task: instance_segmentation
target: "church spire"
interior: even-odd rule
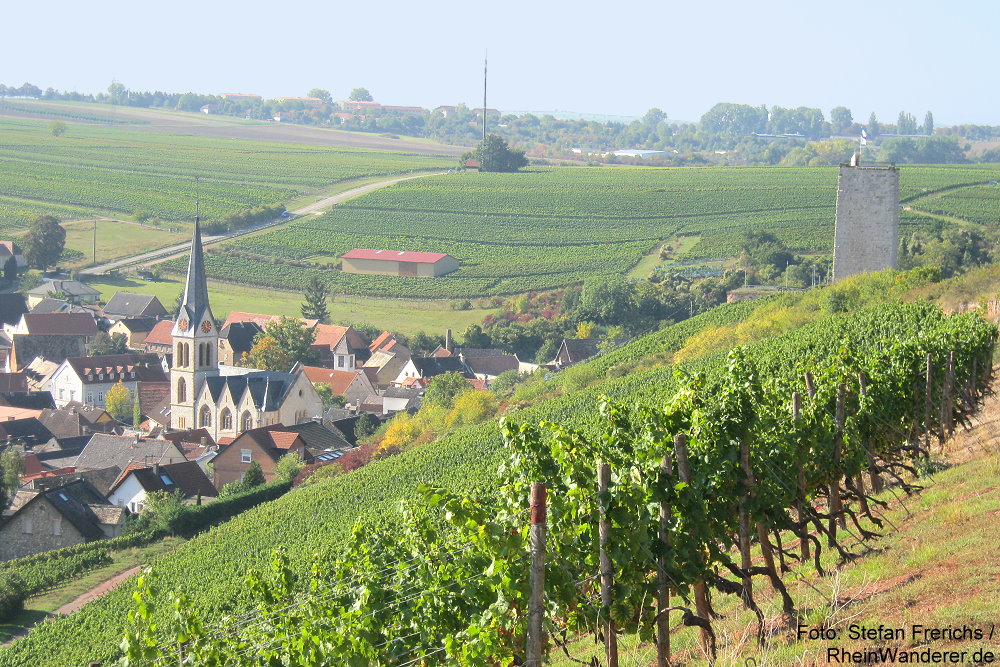
[[[200,218],[196,216],[194,231],[185,288],[183,296],[182,309],[187,311],[188,318],[193,322],[198,323],[209,309],[207,282],[205,271],[200,226]]]

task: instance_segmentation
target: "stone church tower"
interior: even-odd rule
[[[196,220],[183,299],[172,333],[173,357],[170,372],[171,398],[170,427],[176,429],[197,428],[196,417],[199,408],[195,403],[207,377],[218,375],[217,349],[219,336],[209,304],[199,220]]]

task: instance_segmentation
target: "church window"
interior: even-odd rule
[[[222,412],[220,416],[220,428],[223,430],[232,430],[233,426],[232,417],[232,412],[226,407]]]
[[[184,378],[180,378],[177,385],[177,403],[182,403],[186,402],[186,382]]]
[[[250,411],[246,411],[242,414],[241,421],[241,430],[243,431],[250,430],[253,426],[253,419],[252,415]]]
[[[211,427],[211,411],[209,406],[206,405],[201,408],[200,412],[199,425],[201,427]]]

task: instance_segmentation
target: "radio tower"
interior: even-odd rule
[[[488,49],[484,54],[484,83],[483,106],[483,141],[485,141],[487,134],[487,69]]]

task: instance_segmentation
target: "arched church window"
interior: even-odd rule
[[[177,386],[177,402],[182,403],[186,402],[186,382],[183,377],[179,379]]]
[[[211,411],[209,405],[205,405],[200,409],[199,424],[200,427],[211,427]]]
[[[241,419],[241,431],[245,431],[250,430],[253,426],[253,418],[251,412],[248,410],[243,413]]]
[[[226,431],[231,431],[233,427],[233,423],[232,412],[228,408],[225,408],[220,415],[220,429]]]

